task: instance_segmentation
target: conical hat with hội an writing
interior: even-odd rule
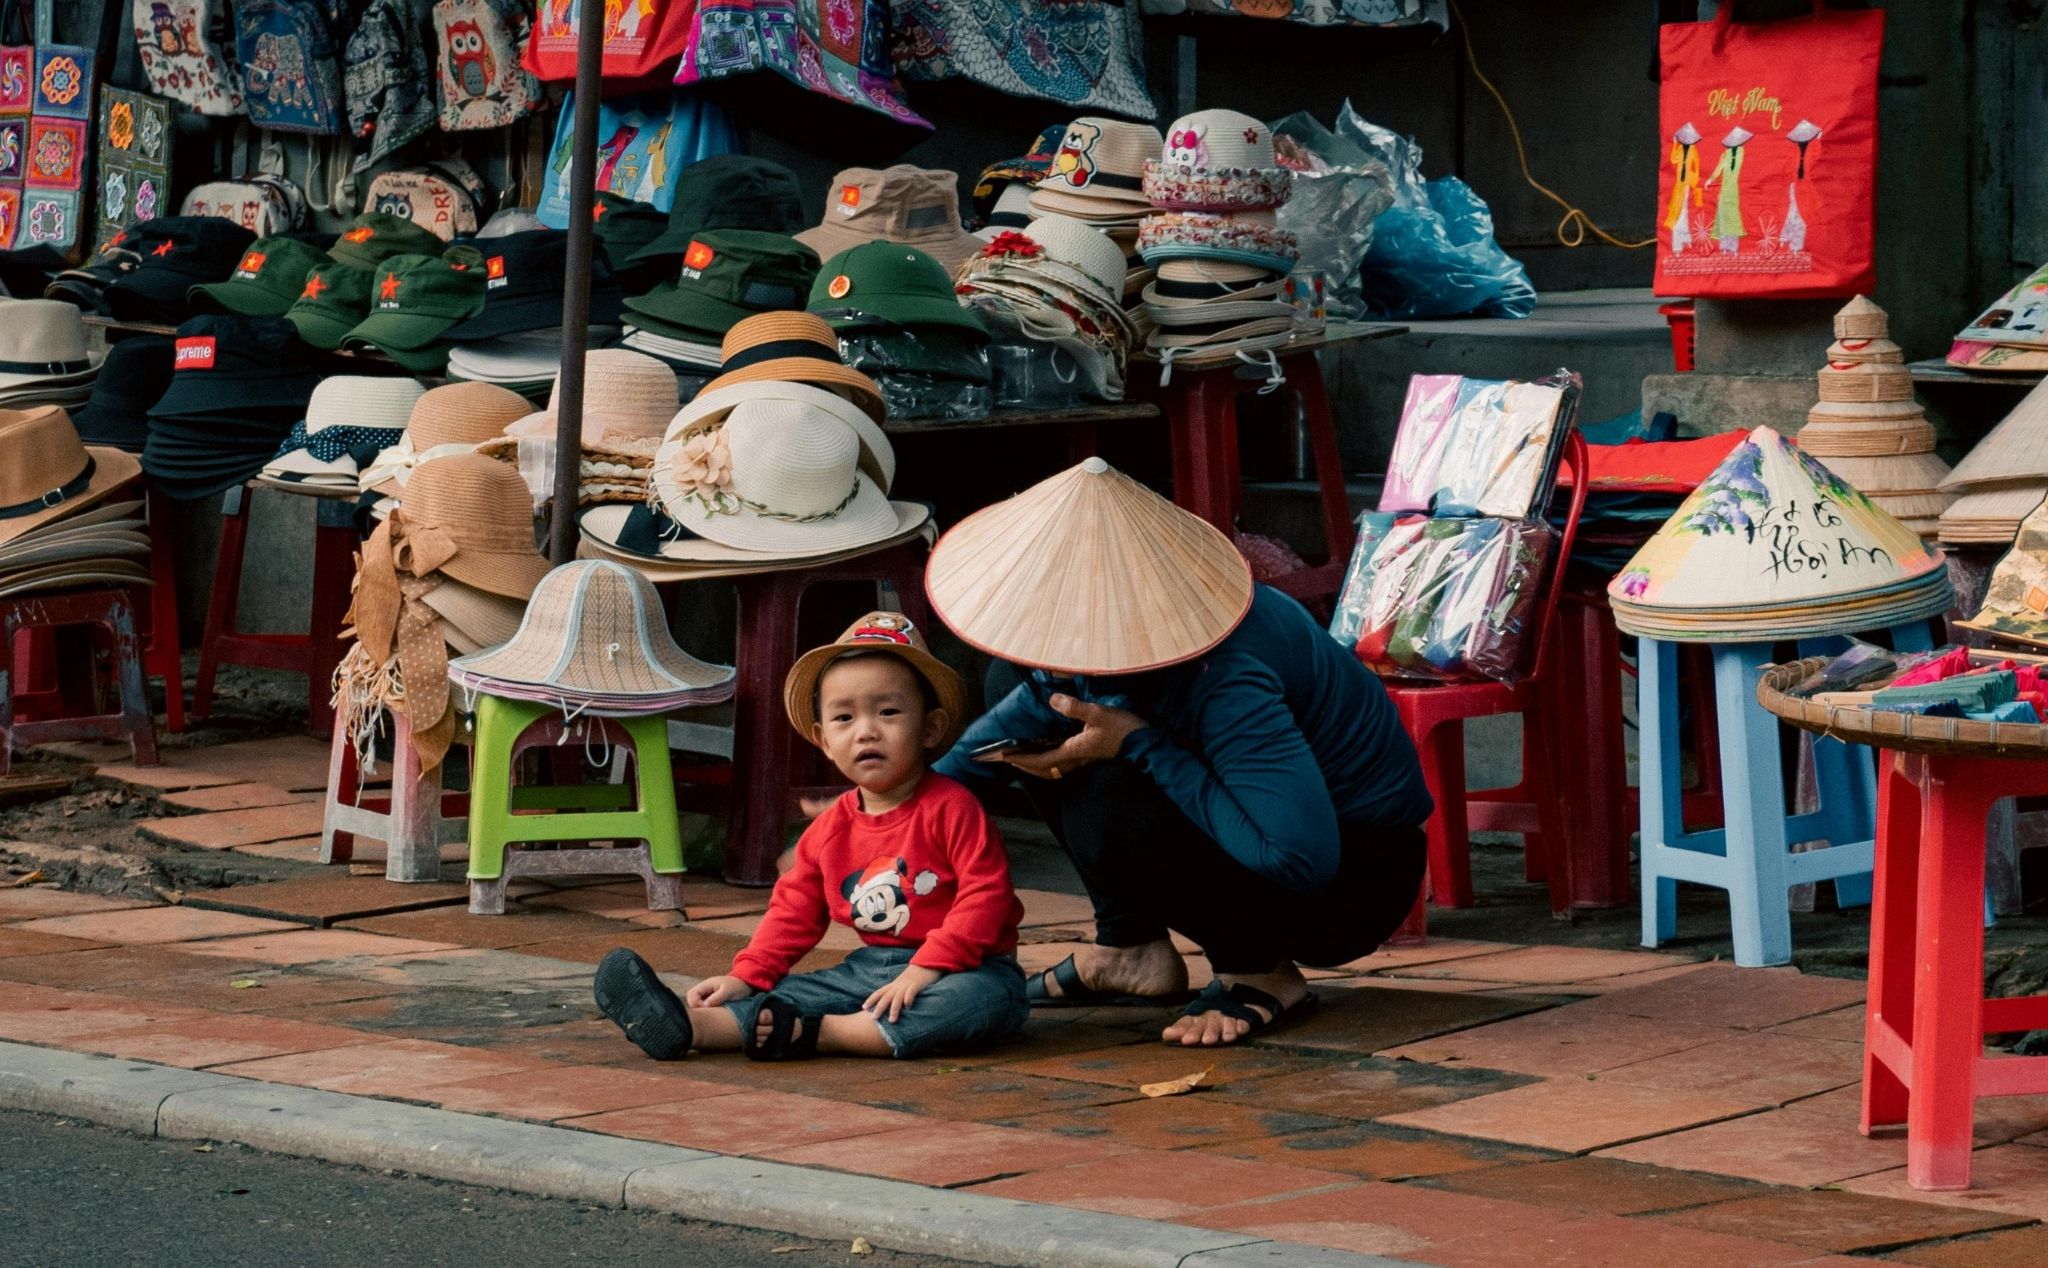
[[[1705,611],[1814,606],[1899,586],[1943,566],[1941,555],[1871,501],[1769,427],[1758,427],[1723,461],[1609,585],[1610,596],[1632,607]]]

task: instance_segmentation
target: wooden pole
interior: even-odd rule
[[[558,566],[573,559],[576,554],[581,422],[593,250],[593,217],[604,7],[598,0],[580,0],[577,35],[577,66],[568,197],[567,260],[563,297],[562,355],[557,391],[556,469],[550,521],[550,560]]]

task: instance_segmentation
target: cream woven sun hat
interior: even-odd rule
[[[663,605],[652,583],[623,563],[580,559],[551,570],[539,583],[514,636],[502,646],[449,662],[450,677],[464,686],[499,695],[499,688],[530,688],[519,696],[571,702],[593,699],[593,712],[614,713],[655,712],[730,693],[734,668],[704,663],[681,649],[670,634]]]
[[[598,349],[587,352],[582,404],[581,435],[583,447],[625,453],[652,452],[681,400],[676,372],[655,357],[624,349]],[[557,378],[547,409],[529,414],[505,427],[505,440],[492,441],[485,449],[490,454],[518,439],[554,441],[562,389]]]
[[[1047,172],[1031,194],[1028,205],[1034,213],[1059,213],[1091,219],[1122,219],[1142,214],[1150,207],[1141,188],[1145,163],[1158,158],[1165,139],[1153,126],[1098,117],[1082,117],[1069,124]]]
[[[451,578],[443,578],[440,584],[425,593],[421,601],[440,616],[447,642],[459,652],[472,652],[505,644],[515,635],[526,609],[526,603],[472,587]]]
[[[1042,215],[1023,230],[1024,235],[1044,248],[1044,255],[1036,260],[1020,260],[1020,268],[1050,266],[1053,278],[1083,287],[1109,303],[1120,303],[1127,267],[1124,254],[1104,232],[1081,220],[1062,214]]]
[[[1009,499],[970,515],[941,537],[932,551],[926,577],[927,595],[941,620],[970,646],[1014,663],[1071,674],[1123,674],[1184,662],[1211,650],[1240,624],[1253,600],[1250,566],[1223,533],[1094,457]]]
[[[886,494],[892,489],[896,463],[890,438],[860,404],[839,392],[804,381],[792,379],[768,379],[762,380],[714,381],[722,385],[709,385],[673,416],[664,432],[664,440],[685,440],[698,433],[722,427],[734,408],[744,401],[783,400],[812,406],[838,419],[856,434],[861,445],[860,466]]]
[[[766,392],[734,404],[720,425],[666,441],[656,455],[651,484],[666,513],[686,529],[708,540],[763,553],[848,549],[881,541],[897,534],[900,518],[879,486],[861,467],[862,442],[852,427],[821,405]],[[764,385],[744,384],[728,390],[750,393]]]
[[[1289,201],[1293,173],[1278,164],[1272,131],[1257,119],[1233,110],[1197,110],[1175,121],[1167,130],[1162,155],[1146,163],[1142,189],[1152,206],[1176,210],[1226,212],[1277,207]]]
[[[391,497],[400,496],[413,468],[429,458],[472,452],[478,445],[504,434],[506,426],[531,413],[531,405],[517,393],[496,385],[477,382],[461,382],[430,388],[415,400],[400,443],[383,451],[361,475],[361,487]]]

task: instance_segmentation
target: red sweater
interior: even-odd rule
[[[732,974],[759,990],[771,990],[819,940],[831,920],[854,928],[870,946],[918,947],[911,963],[943,972],[971,970],[989,956],[1013,953],[1023,909],[1012,887],[1002,838],[976,798],[960,783],[927,770],[909,801],[878,816],[863,813],[858,790],[848,791],[806,829],[797,844],[795,865],[776,882],[767,914],[733,965]]]

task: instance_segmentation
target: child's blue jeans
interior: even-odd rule
[[[1023,975],[1013,956],[992,956],[974,970],[948,972],[922,991],[896,1022],[880,1019],[877,1024],[897,1059],[985,1048],[1019,1031],[1029,1014]],[[843,963],[824,970],[787,976],[773,990],[807,1014],[826,1016],[858,1013],[871,994],[896,978],[911,961],[915,949],[866,946],[852,952]],[[727,1004],[743,1033],[753,1028],[763,992]]]

